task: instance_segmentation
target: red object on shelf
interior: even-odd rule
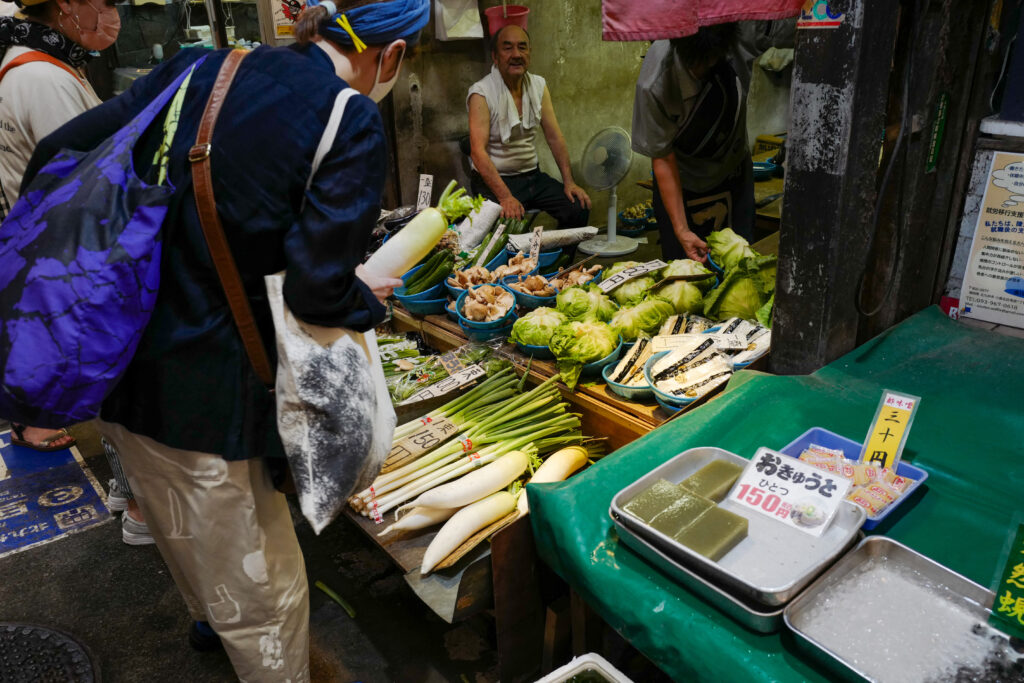
[[[498,6],[486,8],[484,11],[487,17],[488,28],[490,36],[494,36],[502,27],[509,25],[516,25],[526,30],[529,11],[529,8],[519,5],[498,5]]]

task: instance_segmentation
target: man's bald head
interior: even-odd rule
[[[515,24],[507,24],[499,29],[492,37],[492,55],[497,53],[503,41],[512,41],[519,43],[525,40],[528,47],[530,43],[530,38],[528,32],[523,28]]]

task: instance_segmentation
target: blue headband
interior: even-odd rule
[[[428,23],[430,16],[430,0],[392,0],[387,2],[374,2],[350,9],[341,13],[335,12],[321,25],[321,32],[338,44],[357,46],[360,42],[369,45],[383,45],[399,39],[405,39],[409,43],[414,43],[418,38],[418,34]],[[329,11],[334,8],[331,1],[308,0],[307,6],[311,7],[323,4],[327,6]],[[339,24],[343,17],[347,18],[347,22],[351,31]]]

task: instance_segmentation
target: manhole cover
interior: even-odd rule
[[[0,622],[0,682],[7,683],[51,682],[56,683],[98,683],[100,679],[99,672],[94,668],[88,649],[68,634],[44,627],[28,624]]]

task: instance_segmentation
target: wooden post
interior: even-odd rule
[[[544,611],[537,574],[538,562],[529,518],[525,515],[495,534],[491,541],[493,588],[500,680],[512,683],[534,679],[541,666],[544,637]]]
[[[875,197],[875,182],[899,7],[893,0],[830,0],[830,7],[845,14],[835,29],[798,30],[791,98],[791,122],[787,145],[787,163],[771,358],[771,369],[778,374],[805,373],[816,369],[856,346],[858,319],[853,297],[864,260]]]

